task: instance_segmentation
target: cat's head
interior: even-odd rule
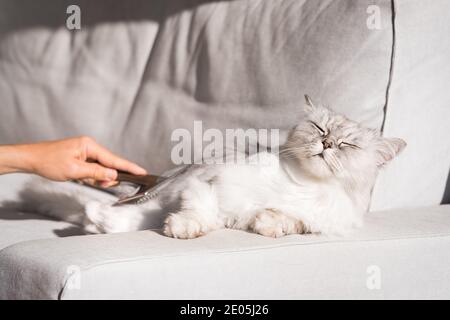
[[[407,144],[400,138],[382,138],[379,131],[367,128],[323,106],[314,104],[309,97],[305,96],[306,100],[305,109],[305,116],[301,123],[292,129],[286,143],[280,148],[283,155],[296,159],[302,170],[311,176],[320,179],[334,178],[351,179],[372,183],[378,169],[394,158]]]

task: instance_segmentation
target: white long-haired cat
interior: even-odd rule
[[[250,156],[259,157],[257,161],[250,161],[246,164],[232,163],[221,165],[193,165],[184,173],[175,179],[155,198],[141,205],[111,206],[112,202],[89,201],[88,191],[82,196],[65,192],[60,187],[47,186],[45,191],[53,193],[45,199],[27,199],[35,203],[27,204],[38,209],[43,214],[82,225],[86,231],[93,233],[106,233],[123,232],[163,227],[164,235],[182,239],[194,238],[220,228],[231,228],[252,231],[266,236],[277,237],[289,234],[306,233],[342,234],[354,227],[361,225],[363,216],[368,208],[371,190],[379,169],[398,154],[407,145],[402,139],[381,137],[378,131],[365,128],[353,121],[322,106],[316,106],[307,98],[305,118],[291,130],[285,143],[280,148],[279,154],[265,152]],[[80,206],[69,208],[66,199],[74,196],[86,205],[83,211]]]

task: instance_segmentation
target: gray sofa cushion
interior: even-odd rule
[[[82,236],[22,242],[8,247],[0,251],[0,298],[7,299],[98,299],[231,299],[251,298],[256,299],[344,298],[415,298],[422,299],[450,297],[450,274],[448,269],[450,237],[450,205],[423,209],[388,211],[373,213],[368,217],[365,227],[345,238],[329,238],[311,235],[306,236],[296,235],[275,239],[235,230],[220,230],[197,239],[184,241],[165,237],[154,231],[146,231],[106,235]],[[375,273],[380,276],[380,288],[376,289],[366,284]]]
[[[385,136],[396,136],[404,138],[409,143],[403,154],[399,157],[380,175],[373,193],[372,210],[379,210],[395,207],[411,207],[438,204],[443,200],[445,187],[450,191],[450,142],[448,137],[448,122],[450,118],[450,91],[448,87],[450,80],[450,38],[447,33],[450,28],[450,2],[446,0],[439,0],[428,3],[418,0],[396,2],[396,40],[392,79],[389,91],[389,102],[387,106],[384,132]]]

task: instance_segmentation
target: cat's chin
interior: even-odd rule
[[[318,154],[306,159],[301,160],[301,166],[304,172],[315,179],[319,179],[323,180],[328,179],[334,177],[331,170],[325,161],[322,154]]]

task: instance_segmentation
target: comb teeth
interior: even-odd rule
[[[146,194],[140,198],[136,201],[136,205],[137,203],[138,205],[148,201],[154,198],[155,198],[158,193],[159,192],[148,192],[150,193]]]
[[[185,173],[192,165],[188,165],[176,172],[171,174],[170,176],[160,177],[157,179],[156,184],[149,188],[149,183],[140,183],[140,181],[136,181],[135,176],[133,181],[127,176],[123,176],[125,177],[124,181],[131,181],[141,185],[138,191],[135,195],[127,197],[118,201],[114,205],[131,204],[138,205],[150,200],[158,196],[159,192],[163,189],[169,184],[176,178],[181,175]]]

